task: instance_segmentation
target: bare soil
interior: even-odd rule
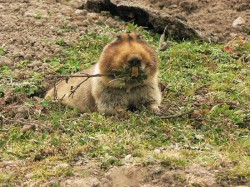
[[[53,56],[61,52],[62,47],[55,44],[57,40],[63,39],[68,43],[73,43],[78,41],[81,36],[90,31],[106,29],[97,25],[98,20],[102,20],[108,25],[113,25],[120,29],[125,28],[123,24],[110,17],[100,14],[94,13],[90,13],[83,9],[85,2],[79,1],[62,2],[55,0],[40,1],[36,0],[0,0],[0,47],[6,48],[6,56],[0,56],[0,66],[4,65],[15,66],[22,60],[29,60],[33,62],[34,71],[38,71],[50,72],[50,67],[44,63],[44,59],[49,59]],[[191,0],[187,1],[173,0],[147,0],[140,3],[160,11],[164,11],[177,16],[205,34],[220,39],[227,41],[241,35],[245,37],[249,36],[250,14],[250,0],[233,0],[229,1],[223,0],[201,0],[197,1]],[[215,186],[215,175],[216,171],[209,171],[199,166],[190,167],[183,170],[169,170],[168,168],[151,166],[150,167],[134,166],[129,166],[115,167],[106,172],[100,170],[95,163],[89,163],[88,166],[79,166],[79,170],[89,170],[90,177],[82,178],[76,175],[61,180],[59,184],[70,186],[108,186],[142,186],[147,187],[156,186],[186,186],[190,185],[201,186]],[[30,99],[17,95],[10,91],[0,102],[0,110],[2,113],[11,111],[17,115],[19,111],[20,116],[25,118],[25,109],[20,108],[23,102]],[[12,162],[0,164],[0,170],[14,170],[18,167],[22,167],[21,163]],[[232,27],[233,20],[241,16],[246,22],[240,26]],[[39,186],[37,185],[51,186],[58,181],[49,181],[45,184],[30,183],[27,178],[26,186]],[[64,32],[65,28],[75,30],[75,32]],[[189,177],[184,180],[181,179],[184,174]],[[32,111],[41,110],[40,105]]]
[[[219,41],[229,41],[237,37],[249,37],[250,33],[250,1],[248,0],[189,0],[147,0],[143,1],[136,1],[136,2],[155,10],[169,14],[182,20],[188,23],[192,27],[201,33],[205,37],[207,37],[216,42]],[[240,17],[246,22],[235,26],[232,25],[235,20]]]

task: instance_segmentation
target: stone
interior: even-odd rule
[[[55,169],[62,168],[66,168],[70,167],[69,164],[65,163],[61,163],[63,164],[58,164],[55,168]]]
[[[35,61],[30,64],[28,64],[28,67],[32,67],[41,66],[42,64],[42,62],[40,61]]]
[[[154,152],[156,154],[160,154],[161,152],[161,150],[159,149],[155,149]]]
[[[99,18],[99,15],[96,13],[88,13],[87,16],[91,19],[95,20]]]
[[[0,56],[0,67],[3,66],[11,66],[12,64],[10,59],[6,57],[2,56]]]
[[[82,187],[100,187],[101,185],[100,181],[96,178],[92,177],[86,177],[88,178],[72,179],[68,179],[66,182],[66,186]]]
[[[244,25],[245,24],[245,20],[241,17],[238,17],[237,20],[236,18],[232,24],[233,27],[236,27],[240,25]]]
[[[24,133],[26,133],[26,132],[35,128],[35,125],[33,124],[27,124],[25,125],[24,125],[21,131]]]
[[[83,16],[87,15],[87,11],[86,10],[76,9],[75,12],[75,14],[80,15],[85,15]]]

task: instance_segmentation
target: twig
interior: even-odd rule
[[[115,74],[93,74],[93,75],[82,73],[83,74],[71,75],[67,75],[69,76],[63,75],[52,75],[47,77],[51,77],[54,78],[52,77],[57,78],[66,78],[67,79],[77,77],[84,77],[88,78],[95,77],[107,76],[111,76]]]
[[[160,116],[162,115],[158,116],[162,119],[167,119],[181,117],[185,115],[190,114],[195,110],[193,109],[192,109],[188,111],[183,113],[177,114],[166,116]]]
[[[70,91],[71,92],[69,96],[68,96],[69,98],[72,94],[72,98],[75,92],[83,83],[87,81],[90,77],[87,77],[87,78],[77,85],[76,87],[72,87]]]
[[[165,39],[165,36],[166,30],[168,26],[167,24],[164,29],[163,33],[160,38],[159,43],[158,49],[159,51],[162,47],[163,43]]]
[[[92,75],[84,73],[80,73],[80,74],[71,75],[65,76],[67,75],[52,75],[47,77],[56,79],[60,78],[64,78],[66,82],[67,83],[70,78],[77,78],[82,77],[86,78],[86,79],[79,83],[76,87],[72,87],[70,92],[71,92],[68,97],[72,96],[72,98],[74,94],[77,89],[85,82],[90,78],[94,77],[109,76],[114,76],[114,74],[94,74]],[[57,85],[62,81],[58,81],[60,82],[54,83],[54,97],[56,101],[57,99],[60,103],[62,101],[65,96],[65,95],[61,98],[59,100],[57,92]]]

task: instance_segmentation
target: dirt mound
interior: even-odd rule
[[[203,35],[214,39],[212,40],[227,41],[233,39],[234,37],[241,36],[247,37],[250,33],[250,0],[233,0],[229,1],[225,0],[184,0],[186,1],[178,0],[147,0],[143,2],[148,5],[152,8],[156,9],[161,12],[162,11],[175,16],[187,22],[191,26],[202,33]],[[233,26],[233,22],[239,17],[241,17],[245,23]]]
[[[229,41],[238,37],[249,37],[250,31],[250,16],[249,12],[250,8],[250,0],[234,0],[230,1],[222,0],[214,1],[216,0],[188,0],[184,1],[178,0],[148,0],[144,1],[140,0],[125,1],[121,0],[97,0],[93,1],[87,1],[86,7],[94,11],[109,10],[112,14],[117,15],[127,21],[133,21],[138,24],[147,27],[161,33],[167,25],[167,34],[174,38],[180,39],[181,38],[201,38],[210,41],[216,42]]]

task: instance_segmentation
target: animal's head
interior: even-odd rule
[[[100,74],[110,74],[110,76],[105,76],[101,77],[102,81],[106,84],[112,87],[123,86],[128,86],[141,84],[149,82],[156,78],[158,66],[157,65],[157,59],[156,54],[153,48],[143,39],[141,35],[134,33],[120,34],[117,38],[105,47],[98,62],[99,70]]]

